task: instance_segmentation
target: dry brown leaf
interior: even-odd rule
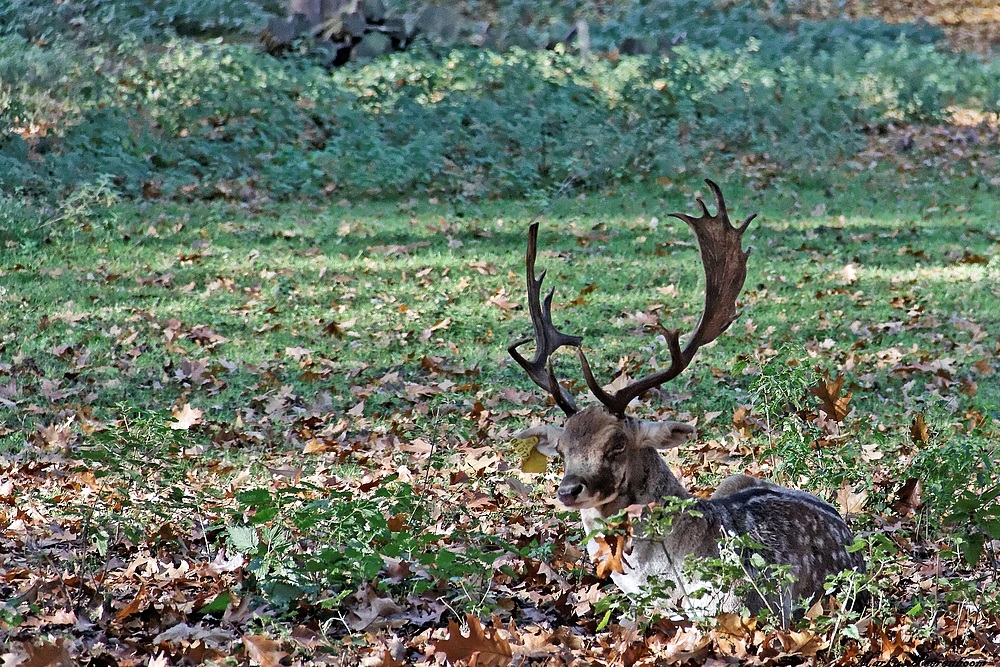
[[[147,667],[169,667],[171,663],[168,656],[165,652],[153,656],[147,664]]]
[[[796,654],[808,657],[813,656],[826,645],[822,637],[817,635],[809,629],[801,631],[792,631],[780,634],[779,638],[786,653]]]
[[[738,406],[733,415],[732,419],[732,423],[743,438],[750,438],[756,426],[753,422],[749,409],[745,406]]]
[[[307,441],[303,448],[303,454],[324,453],[327,449],[326,444],[314,437]]]
[[[692,628],[679,631],[664,648],[664,659],[669,664],[678,664],[690,662],[697,664],[702,662],[711,650],[711,638]]]
[[[911,438],[914,443],[920,443],[929,442],[930,436],[926,422],[922,413],[918,413],[911,424],[910,429],[910,434]]]
[[[354,603],[347,617],[347,622],[354,630],[361,631],[372,629],[386,624],[386,619],[404,610],[390,597],[380,598],[371,586],[366,586],[355,594],[351,599]]]
[[[838,491],[836,496],[838,504],[842,514],[859,514],[865,506],[868,496],[867,492],[855,493],[848,484],[846,480],[844,480],[841,487]]]
[[[921,494],[922,490],[920,481],[916,478],[909,478],[897,492],[895,500],[892,505],[893,509],[899,514],[906,517],[911,516],[922,506]]]
[[[280,661],[288,654],[280,649],[280,642],[273,640],[261,635],[243,635],[242,641],[248,656],[252,665],[258,665],[261,667],[279,667]]]
[[[75,663],[67,648],[69,641],[61,640],[55,643],[48,643],[42,642],[37,645],[26,643],[21,646],[28,656],[26,661],[18,663],[16,667],[72,667]]]
[[[143,609],[146,602],[146,587],[144,582],[131,602],[117,612],[115,616],[115,621],[121,621],[130,616],[137,613]]]
[[[475,659],[475,664],[484,667],[498,667],[508,665],[512,658],[512,650],[508,642],[498,635],[496,629],[492,629],[487,633],[476,616],[468,613],[466,617],[470,632],[468,637],[463,636],[457,623],[453,620],[449,621],[448,630],[449,638],[441,640],[432,640],[435,652],[443,652],[451,663],[461,660],[468,661]]]
[[[729,635],[735,637],[746,637],[752,635],[756,627],[756,619],[752,617],[745,619],[738,614],[730,613],[722,613],[717,616],[717,631],[722,634]]]
[[[597,575],[601,578],[607,578],[613,572],[624,573],[622,562],[626,540],[625,535],[620,534],[607,537],[599,535],[594,538],[599,550],[592,558],[596,563]]]
[[[175,421],[169,422],[169,427],[174,430],[188,430],[194,426],[202,423],[203,411],[197,408],[193,408],[186,402],[182,408],[173,407],[172,412]]]
[[[832,380],[828,376],[824,376],[814,388],[810,389],[810,393],[819,398],[821,402],[821,409],[826,413],[828,418],[838,422],[842,421],[851,411],[848,405],[853,394],[849,390],[843,397],[841,394],[845,380],[844,375]]]

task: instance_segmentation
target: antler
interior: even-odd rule
[[[711,216],[702,198],[696,199],[703,213],[697,218],[679,212],[670,215],[686,222],[696,235],[706,278],[704,311],[696,328],[682,351],[679,342],[679,330],[668,331],[666,336],[671,356],[671,366],[633,382],[611,395],[604,391],[595,380],[584,357],[580,354],[587,385],[602,404],[612,413],[621,416],[632,400],[650,389],[672,380],[687,368],[699,348],[715,340],[737,318],[736,301],[746,279],[746,261],[752,249],[742,250],[742,235],[757,214],[749,215],[737,229],[731,225],[722,193],[716,182],[705,180],[716,198],[717,214]]]
[[[540,289],[545,272],[536,280],[534,275],[538,222],[530,226],[526,261],[529,307],[537,350],[530,363],[515,348],[533,339],[527,336],[508,347],[508,352],[528,373],[534,382],[553,395],[557,404],[570,416],[578,411],[572,396],[556,381],[549,356],[564,345],[576,347],[588,387],[599,401],[613,414],[622,416],[630,402],[650,389],[672,380],[688,367],[699,348],[713,341],[726,330],[737,317],[736,300],[746,280],[746,261],[751,251],[742,249],[742,235],[757,214],[748,216],[737,229],[730,222],[722,192],[715,182],[705,179],[716,199],[717,213],[711,216],[702,198],[696,199],[703,213],[697,218],[679,213],[670,215],[686,222],[695,233],[706,278],[705,307],[699,323],[685,346],[681,349],[678,329],[668,331],[666,337],[671,356],[670,366],[633,382],[613,394],[606,392],[596,380],[582,349],[582,337],[565,334],[554,328],[551,319],[552,290],[540,303]]]
[[[508,346],[508,352],[538,386],[550,393],[559,407],[568,415],[574,415],[578,409],[571,395],[559,383],[555,377],[553,368],[549,357],[559,348],[565,345],[579,348],[582,343],[582,337],[564,334],[556,329],[552,322],[551,313],[551,306],[554,290],[550,290],[542,303],[540,299],[541,286],[546,274],[544,270],[536,280],[534,268],[537,251],[537,239],[539,223],[535,222],[529,226],[528,245],[525,262],[528,291],[528,305],[535,336],[520,339]],[[533,358],[530,362],[517,351],[518,347],[531,340],[535,340],[536,350]]]

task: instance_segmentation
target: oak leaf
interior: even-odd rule
[[[387,624],[389,618],[404,610],[390,597],[380,598],[372,587],[366,586],[355,594],[351,599],[354,603],[346,621],[355,631],[361,631],[383,627]]]
[[[261,667],[279,667],[281,659],[288,654],[280,649],[280,642],[273,640],[261,635],[243,635],[242,641],[248,656],[252,665],[258,665]]]
[[[26,643],[21,647],[27,654],[27,660],[16,664],[20,667],[70,667],[76,663],[67,648],[69,640],[61,640],[55,643],[41,642],[38,646]],[[7,658],[5,654],[1,657]]]
[[[799,655],[808,657],[816,655],[818,651],[826,647],[826,643],[821,636],[817,635],[809,629],[801,631],[792,631],[780,634],[779,638],[786,653]]]
[[[448,622],[448,639],[432,640],[435,652],[443,652],[451,663],[455,663],[461,660],[470,662],[475,658],[475,664],[484,667],[496,667],[508,665],[511,661],[513,654],[510,644],[492,629],[488,632],[483,628],[478,618],[470,613],[466,617],[469,630],[469,637],[463,636],[457,623],[453,619]]]
[[[848,391],[845,396],[841,395],[845,380],[844,375],[832,380],[827,375],[819,381],[817,386],[810,389],[810,393],[819,398],[821,402],[821,409],[827,414],[828,418],[838,422],[843,421],[852,409],[848,407],[853,392]]]
[[[930,437],[929,430],[922,413],[918,413],[911,424],[910,429],[910,434],[912,441],[916,444],[929,442]]]
[[[896,497],[892,505],[893,509],[899,514],[906,517],[915,515],[913,514],[922,507],[922,501],[921,496],[922,488],[919,479],[915,478],[908,478],[896,493]]]
[[[598,552],[593,557],[597,565],[597,575],[601,578],[606,578],[613,572],[624,573],[622,561],[624,555],[626,539],[625,535],[620,534],[607,537],[599,535],[593,538],[598,546]]]
[[[174,430],[188,430],[194,426],[202,423],[203,411],[197,408],[193,408],[186,402],[182,408],[174,407],[172,410],[172,415],[175,421],[169,422],[169,427]]]

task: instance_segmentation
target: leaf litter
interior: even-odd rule
[[[846,347],[832,338],[839,322],[821,312],[802,356],[819,370],[792,406],[805,439],[824,464],[848,465],[839,444],[899,432],[900,438],[857,448],[867,480],[846,473],[824,491],[869,534],[884,535],[895,566],[875,575],[885,600],[878,615],[837,623],[836,601],[826,600],[795,629],[782,630],[732,615],[697,624],[671,613],[661,620],[633,619],[604,576],[620,569],[628,547],[617,537],[603,539],[595,563],[583,554],[581,529],[554,504],[557,470],[532,456],[532,443],[507,442],[526,421],[544,416],[543,401],[534,393],[485,381],[479,364],[465,361],[438,338],[463,325],[442,312],[411,318],[389,293],[377,298],[402,324],[370,333],[372,345],[390,339],[437,346],[388,368],[364,363],[346,369],[314,343],[281,344],[272,359],[235,363],[223,356],[233,341],[212,327],[136,311],[110,327],[98,317],[67,317],[50,326],[114,328],[110,350],[101,352],[79,342],[54,350],[55,371],[23,353],[0,365],[0,401],[37,423],[18,451],[0,453],[0,636],[5,664],[207,664],[234,658],[242,664],[406,664],[779,665],[821,660],[841,665],[913,660],[979,659],[996,651],[998,616],[959,587],[996,587],[990,549],[973,568],[950,553],[950,544],[924,527],[930,480],[906,474],[915,457],[940,437],[929,410],[947,410],[951,437],[981,435],[991,422],[974,407],[971,381],[994,376],[998,349],[983,325],[917,304],[904,281],[880,296],[902,317],[846,323],[854,344]],[[688,486],[705,495],[725,473],[741,471],[768,478],[787,473],[767,443],[781,440],[777,425],[752,404],[723,411],[681,387],[671,410],[653,396],[638,412],[700,422],[702,441],[675,462]],[[169,352],[149,383],[177,390],[151,414],[123,405],[103,410],[87,375],[109,369],[141,375],[139,361],[158,345]],[[499,318],[518,315],[519,301],[491,263],[472,263],[458,281],[490,280],[477,296]],[[817,301],[866,308],[863,271],[852,270],[849,289],[837,270]],[[768,331],[748,319],[731,334],[753,345],[755,361],[779,356]],[[246,400],[237,409],[212,403],[239,374],[246,374]],[[658,305],[622,317],[629,330],[657,332]],[[899,414],[893,424],[866,421],[872,401],[888,400]],[[338,319],[336,344],[351,344],[354,317]],[[733,380],[729,369],[709,368],[707,383],[721,389]],[[652,361],[635,355],[618,360],[620,378]],[[578,291],[582,303],[597,301],[602,290],[588,284]],[[250,289],[246,306],[269,316]],[[759,291],[747,295],[747,305],[772,298]],[[762,371],[754,360],[742,372],[749,378]],[[895,342],[903,333],[918,336],[912,345]],[[955,260],[982,267],[970,253]],[[931,616],[916,606],[937,604]]]

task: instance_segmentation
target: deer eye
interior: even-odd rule
[[[622,453],[626,450],[628,442],[627,438],[624,433],[617,433],[611,438],[609,453],[613,455],[618,455]]]

